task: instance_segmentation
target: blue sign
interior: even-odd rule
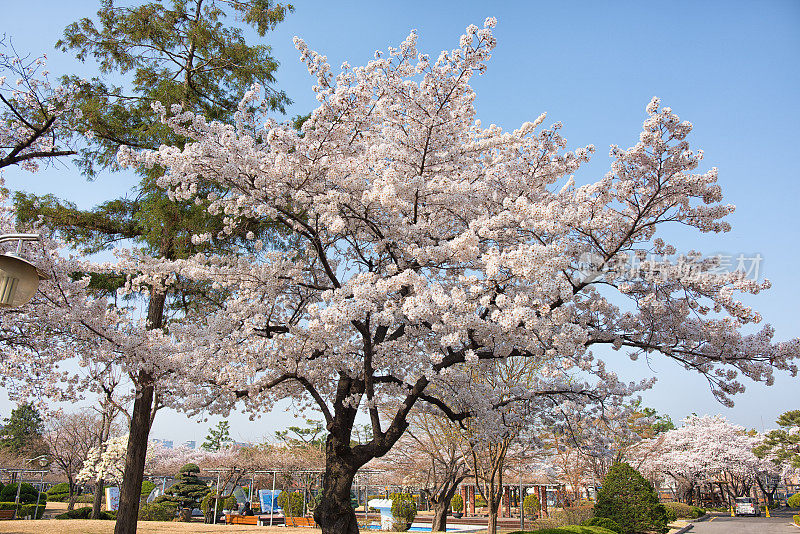
[[[277,499],[282,490],[270,490],[262,489],[258,491],[261,510],[261,514],[276,513],[283,510],[277,505]]]

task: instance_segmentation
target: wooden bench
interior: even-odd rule
[[[14,520],[15,510],[0,510],[0,520]]]
[[[316,527],[317,525],[312,517],[285,517],[285,525],[288,527]]]
[[[247,516],[239,514],[226,514],[226,524],[253,525],[258,525],[258,517],[254,515]]]

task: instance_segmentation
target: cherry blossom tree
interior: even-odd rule
[[[417,404],[433,406],[455,421],[500,408],[497,395],[472,396],[465,412],[436,386],[444,377],[469,376],[478,361],[520,356],[537,361],[536,380],[515,386],[509,403],[524,402],[530,411],[544,413],[566,399],[583,399],[582,405],[622,397],[652,384],[652,379],[625,385],[591,350],[604,345],[636,356],[660,354],[707,378],[716,397],[727,404],[743,388],[739,375],[772,384],[775,368],[795,372],[799,341],[773,342],[772,326],[748,335],[740,330],[761,321],[759,314],[736,299],[738,293],[758,293],[770,284],[747,279],[742,272],[719,273],[718,262],[689,255],[696,268],[689,272],[657,230],[672,223],[703,234],[730,230],[715,169],[698,172],[703,152],[690,150],[687,137],[693,127],[655,99],[647,105],[643,130],[633,148],[611,148],[611,171],[599,181],[579,186],[570,177],[594,150],[593,146],[568,151],[558,123],[544,128],[545,115],[510,132],[477,120],[470,78],[484,72],[495,43],[492,18],[481,29],[470,25],[457,48],[433,58],[416,50],[416,33],[359,69],[345,63],[336,77],[325,59],[297,38],[296,45],[315,80],[319,105],[300,130],[267,119],[256,87],[241,104],[234,124],[213,123],[173,105],[163,120],[191,142],[144,153],[122,148],[118,157],[121,165],[162,166],[168,171],[158,182],[177,200],[194,200],[225,216],[224,234],[252,221],[271,219],[285,230],[284,246],[229,254],[204,254],[169,262],[139,254],[135,259],[142,274],[130,283],[170,284],[175,278],[208,284],[214,292],[202,319],[170,328],[184,352],[208,364],[188,369],[203,394],[195,393],[196,407],[226,413],[239,404],[256,413],[287,397],[322,413],[328,431],[323,499],[314,514],[324,533],[357,533],[357,522],[349,503],[352,480],[360,466],[387,453],[408,427],[408,416]],[[370,417],[372,440],[352,446],[351,434],[360,409]],[[378,408],[389,401],[398,403],[392,413],[382,418]],[[203,187],[208,180],[219,185],[222,193]],[[197,242],[217,237],[199,233]]]
[[[96,415],[88,411],[81,411],[74,413],[64,413],[52,415],[47,419],[47,425],[44,440],[48,447],[48,455],[52,460],[52,462],[67,479],[68,485],[68,510],[74,509],[75,478],[94,443],[95,431],[102,423]]]
[[[684,500],[691,503],[697,486],[701,482],[713,481],[722,482],[720,489],[728,493],[731,499],[739,496],[748,495],[760,477],[778,476],[781,472],[771,462],[758,458],[752,451],[763,440],[763,436],[731,423],[721,415],[707,416],[691,416],[686,418],[680,428],[666,432],[660,440],[657,453],[650,456],[644,463],[647,471],[656,471],[669,476],[677,482]]]
[[[409,427],[401,438],[381,463],[379,467],[396,475],[401,485],[416,487],[423,489],[433,508],[434,514],[431,528],[432,532],[445,532],[450,503],[460,484],[470,472],[467,460],[462,451],[461,429],[444,416],[415,410],[408,418]]]
[[[48,162],[56,158],[76,154],[71,145],[73,134],[69,126],[69,119],[80,116],[80,112],[74,104],[75,89],[68,85],[51,85],[46,67],[46,56],[32,58],[19,55],[11,44],[0,38],[0,125],[0,169],[16,164],[29,171],[37,171],[41,161]]]

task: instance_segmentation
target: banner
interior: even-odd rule
[[[106,506],[106,510],[111,511],[117,511],[119,507],[120,491],[119,487],[106,487],[105,490]]]
[[[261,514],[265,514],[281,512],[281,508],[277,504],[277,498],[283,490],[270,490],[262,489],[258,491],[261,510]]]

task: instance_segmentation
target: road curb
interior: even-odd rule
[[[692,529],[694,525],[693,523],[690,523],[675,532],[671,532],[668,534],[683,534],[688,531]]]
[[[693,522],[700,522],[705,521],[712,517],[712,514],[708,513],[705,514],[695,519],[693,519]]]

